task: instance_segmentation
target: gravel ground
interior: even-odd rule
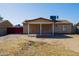
[[[65,37],[62,36],[60,37],[61,36],[57,37],[59,36],[52,38],[54,37],[34,37],[22,34],[9,34],[11,35],[1,36],[0,38],[0,42],[4,41],[5,40],[13,40],[24,39],[32,41],[36,41],[45,42],[52,45],[61,45],[65,46],[66,49],[69,49],[75,52],[79,52],[79,35],[75,34],[71,35],[65,35]]]

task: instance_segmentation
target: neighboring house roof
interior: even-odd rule
[[[64,23],[67,24],[65,23],[69,24],[73,24],[67,20],[62,20],[58,19],[55,21],[53,21],[53,20],[40,17],[40,18],[33,19],[29,20],[26,20],[22,23],[31,22],[29,21],[40,20],[38,19],[42,20],[40,19],[46,20],[52,22],[60,23],[60,24]]]
[[[6,20],[0,20],[0,23],[4,22]]]
[[[7,20],[0,20],[0,27],[9,27],[14,26]]]

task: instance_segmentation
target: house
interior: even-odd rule
[[[4,35],[7,34],[7,28],[12,27],[12,24],[7,20],[0,20],[0,35]]]
[[[44,35],[49,34],[53,34],[58,33],[56,34],[60,33],[65,34],[63,33],[68,33],[69,34],[73,32],[72,28],[73,30],[73,24],[70,22],[66,20],[59,20],[53,21],[53,20],[40,17],[40,18],[33,19],[29,20],[25,20],[23,23],[23,33],[28,34],[35,34]]]

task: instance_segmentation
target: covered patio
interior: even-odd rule
[[[29,22],[28,25],[28,35],[34,35],[32,36],[37,35],[41,35],[39,36],[44,35],[54,35],[54,22]]]

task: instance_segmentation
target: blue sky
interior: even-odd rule
[[[6,3],[8,4],[0,4],[0,14],[3,18],[4,16],[4,19],[8,19],[11,23],[15,25],[18,24],[22,24],[22,23],[26,18],[28,20],[29,19],[41,17],[48,18],[50,18],[51,15],[55,15],[59,16],[60,19],[66,19],[70,21],[75,24],[75,23],[79,22],[79,4],[75,3],[77,4],[60,4],[56,3],[58,4],[54,3],[41,3],[43,4],[39,3],[40,4],[36,3],[38,4],[30,3],[26,3],[22,4],[24,3],[19,3],[15,4],[9,3],[10,4]]]

